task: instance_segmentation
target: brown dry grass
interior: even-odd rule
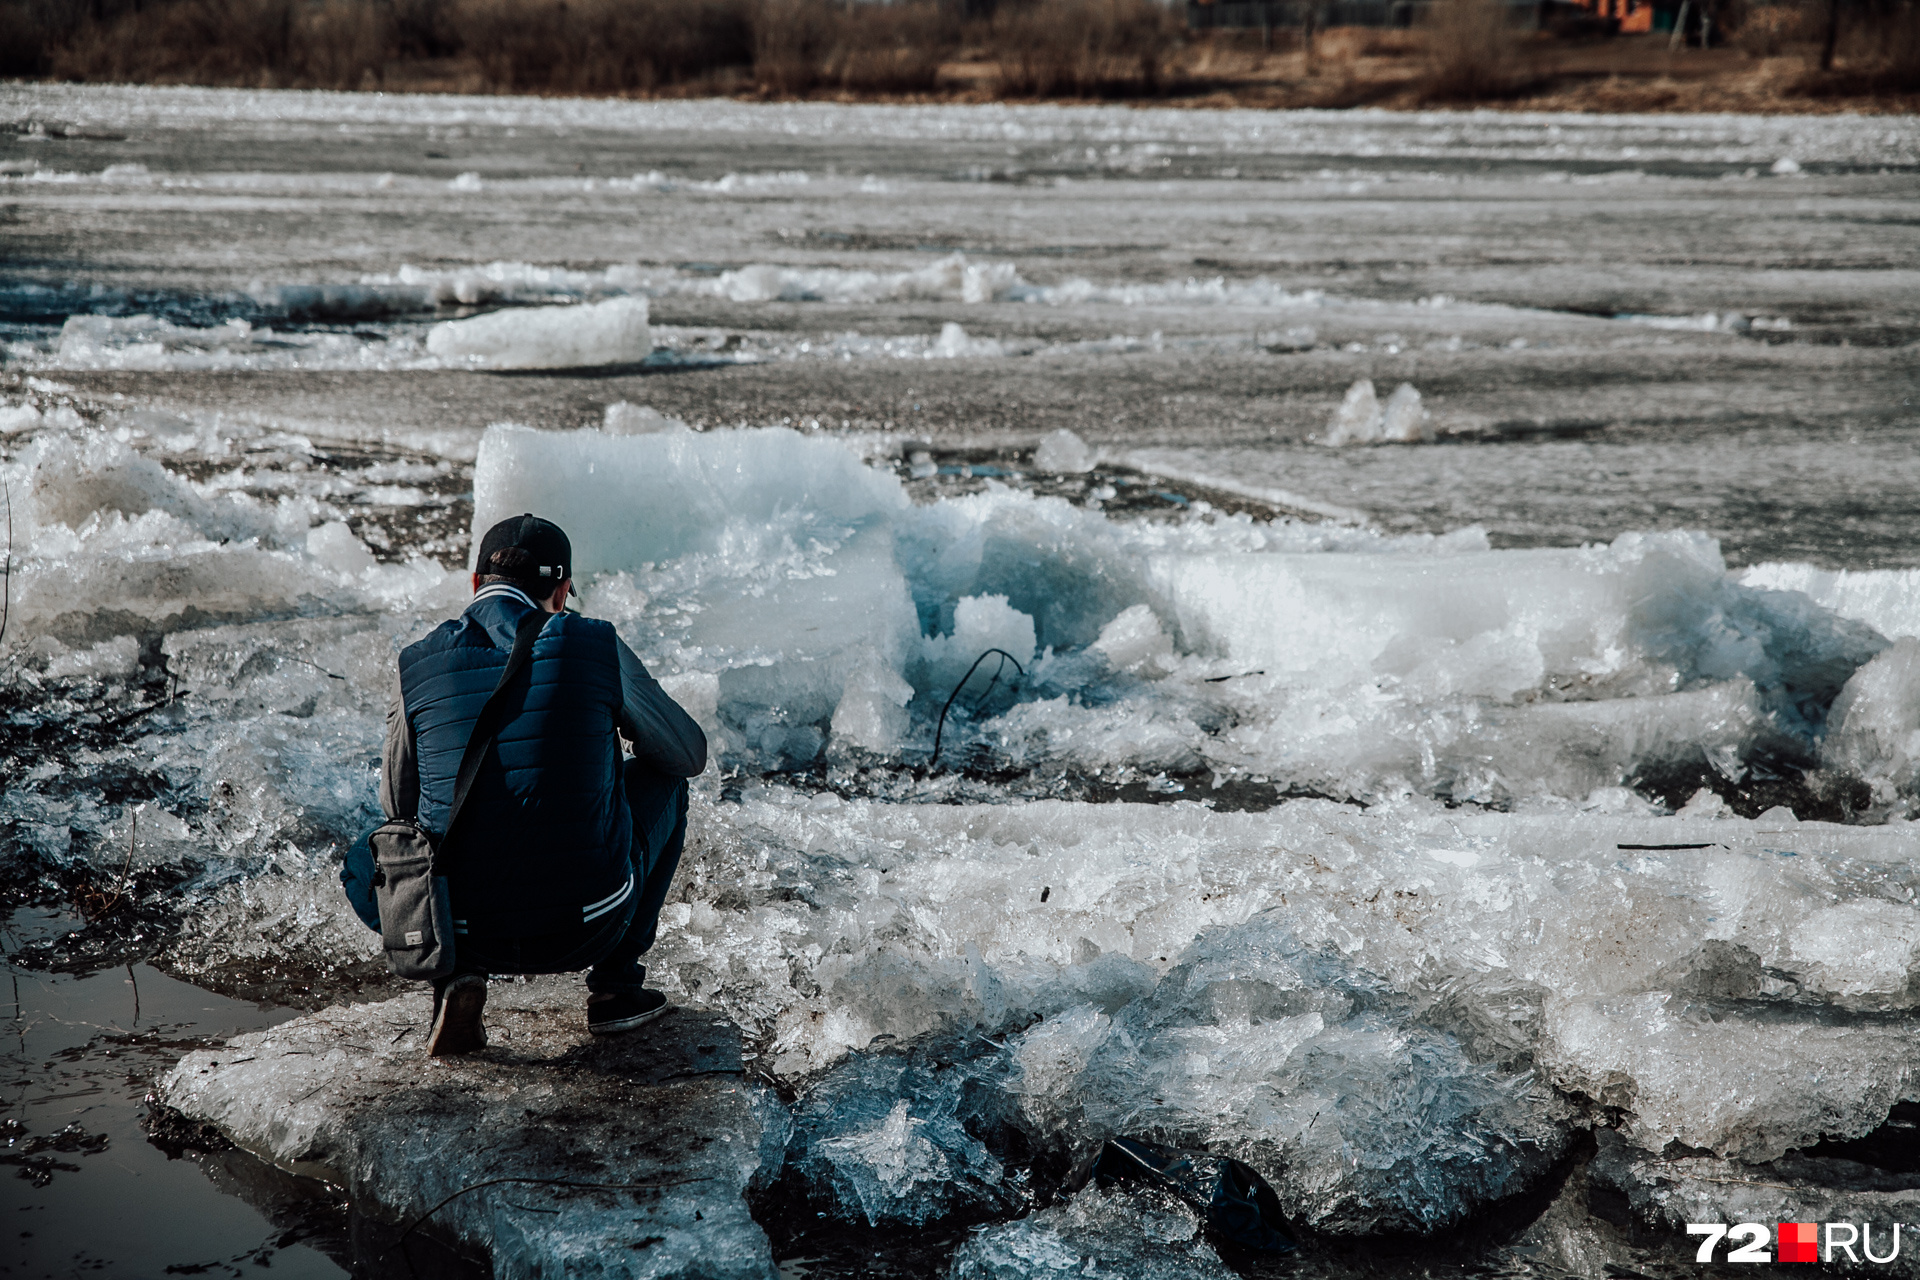
[[[1540,81],[1540,72],[1523,35],[1513,24],[1511,7],[1503,0],[1437,0],[1426,21],[1424,54],[1428,66],[1421,94],[1426,101],[1483,101],[1511,98]]]
[[[356,87],[382,58],[387,39],[384,14],[375,8],[345,0],[333,0],[311,7],[288,0],[179,0],[175,3],[125,14],[112,23],[82,25],[47,58],[54,76],[65,79],[125,82],[252,84],[314,83],[337,87]]]
[[[960,43],[960,22],[933,4],[830,6],[814,0],[763,0],[753,16],[753,69],[761,91],[778,95],[798,95],[824,88],[861,93],[894,94],[920,93],[934,90],[941,67]]]
[[[438,22],[447,41],[477,63],[488,86],[504,90],[588,93],[643,92],[708,74],[718,68],[745,64],[752,56],[745,29],[747,6],[740,0],[651,0],[641,4],[618,0],[448,0]]]
[[[1162,88],[1169,59],[1181,42],[1185,27],[1170,9],[1151,0],[1035,0],[1000,11],[984,34],[998,71],[997,83],[1000,96],[1021,98],[1153,95]]]

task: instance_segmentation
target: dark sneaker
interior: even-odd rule
[[[619,994],[593,999],[588,1006],[588,1023],[591,1034],[600,1035],[629,1031],[663,1014],[670,1007],[666,997],[660,991],[645,989],[636,996]]]
[[[429,1057],[462,1055],[486,1047],[487,1040],[482,1021],[487,992],[487,978],[477,974],[459,974],[436,991],[435,1012],[427,1044]]]

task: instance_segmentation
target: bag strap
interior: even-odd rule
[[[504,691],[527,662],[532,648],[549,615],[536,607],[523,616],[517,626],[514,644],[498,682],[478,716],[471,732],[459,767],[445,831],[436,847],[433,875],[445,875],[448,852],[466,800],[488,750],[503,725],[505,710]]]

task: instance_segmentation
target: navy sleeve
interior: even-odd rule
[[[698,724],[666,693],[624,641],[615,636],[619,662],[623,702],[619,723],[620,733],[632,743],[636,760],[673,777],[692,778],[704,771],[707,761],[707,741]]]

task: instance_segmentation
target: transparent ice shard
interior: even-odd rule
[[[1920,1096],[1911,1065],[1920,1034],[1912,1020],[1824,1014],[1817,1010],[1731,1010],[1658,990],[1620,999],[1552,1005],[1545,1021],[1542,1061],[1556,1085],[1625,1112],[1621,1134],[1637,1146],[1657,1151],[1672,1142],[1749,1162],[1763,1162],[1826,1137],[1855,1138],[1881,1125],[1895,1102]]]
[[[1820,757],[1826,767],[1866,779],[1883,805],[1890,805],[1899,793],[1912,793],[1920,779],[1920,641],[1908,635],[1855,671],[1832,704]]]
[[[1091,1185],[1068,1201],[1012,1222],[979,1229],[956,1250],[947,1272],[948,1280],[1047,1280],[1057,1277],[1126,1277],[1130,1280],[1226,1280],[1233,1275],[1202,1235],[1198,1218],[1191,1209],[1170,1195],[1152,1191],[1104,1191]]]
[[[1029,1201],[1024,1179],[1002,1163],[981,1139],[996,1139],[1007,1127],[1011,1110],[998,1083],[1005,1073],[1004,1058],[989,1045],[936,1044],[920,1046],[913,1055],[885,1052],[853,1058],[822,1077],[797,1104],[787,1156],[788,1175],[800,1179],[811,1201],[842,1217],[875,1225],[918,1225],[951,1220],[999,1217],[1020,1211]]]

